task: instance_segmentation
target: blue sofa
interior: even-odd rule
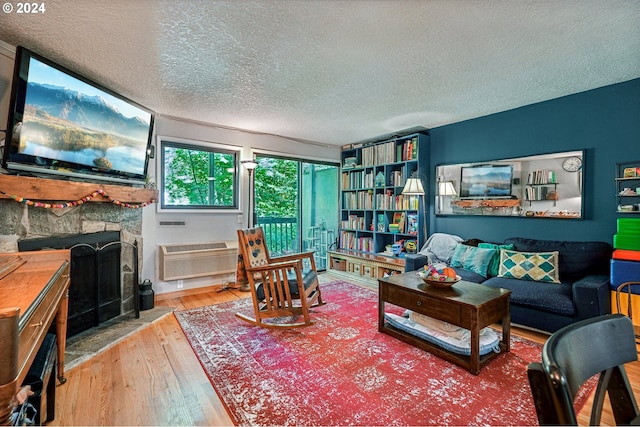
[[[613,247],[607,242],[580,242],[543,240],[515,237],[506,239],[501,245],[513,245],[513,251],[536,253],[558,251],[558,261],[559,283],[552,283],[496,276],[489,273],[485,275],[460,267],[453,267],[463,280],[511,290],[511,317],[512,323],[552,333],[565,326],[584,319],[610,313],[610,299],[609,268]],[[407,259],[406,271],[416,270],[427,263],[427,256],[413,256]],[[453,260],[448,258],[447,263]]]

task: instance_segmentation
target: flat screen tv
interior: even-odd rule
[[[17,47],[5,148],[3,158],[3,167],[13,173],[62,177],[78,180],[94,182],[108,181],[130,185],[144,185],[147,172],[154,119],[153,112],[73,72],[22,47]]]
[[[460,198],[506,198],[511,197],[512,169],[512,165],[479,165],[475,166],[467,166],[461,168],[461,175]]]

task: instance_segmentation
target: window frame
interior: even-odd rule
[[[157,136],[157,144],[159,148],[156,152],[156,173],[158,184],[159,199],[157,204],[158,212],[221,213],[236,213],[241,212],[241,184],[240,167],[241,147],[226,144],[204,141],[186,139],[167,136]],[[182,148],[198,151],[202,151],[216,153],[231,154],[234,156],[233,189],[233,205],[229,206],[201,205],[167,205],[165,201],[165,172],[164,165],[165,147]]]

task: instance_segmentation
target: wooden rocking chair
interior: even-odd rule
[[[309,308],[326,304],[322,300],[313,252],[307,252],[270,258],[262,227],[237,231],[239,244],[238,266],[236,281],[238,285],[248,282],[253,300],[254,318],[241,313],[236,313],[237,317],[262,327],[287,328],[306,326],[313,324],[309,315]],[[279,318],[294,317],[293,322],[280,322]],[[304,260],[310,268],[303,269]],[[295,318],[302,316],[302,320],[296,321]],[[276,319],[265,323],[266,319]]]

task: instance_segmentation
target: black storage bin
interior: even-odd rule
[[[34,419],[35,425],[42,425],[47,422],[53,420],[55,416],[55,398],[57,367],[57,347],[56,336],[53,334],[47,334],[35,358],[22,385],[30,385],[34,395],[30,396],[28,400],[38,411]]]

